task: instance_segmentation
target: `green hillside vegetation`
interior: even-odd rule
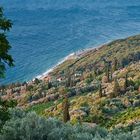
[[[140,35],[138,35],[136,36],[130,37],[126,39],[122,39],[114,41],[108,44],[102,46],[102,47],[95,49],[91,51],[91,50],[84,55],[78,59],[72,61],[71,59],[69,62],[69,60],[64,63],[57,68],[53,72],[54,75],[62,72],[66,70],[69,68],[73,69],[74,71],[78,70],[83,71],[86,69],[92,68],[96,66],[98,67],[99,66],[105,61],[102,60],[109,61],[113,61],[114,58],[117,58],[118,61],[120,66],[122,67],[129,64],[131,62],[139,60],[140,54]]]
[[[25,113],[24,111],[17,109],[13,109],[15,110],[10,110],[10,118],[5,124],[0,135],[0,139],[3,140],[37,140],[35,139],[42,140],[123,140],[139,140],[140,135],[139,134],[140,128],[140,124],[138,123],[133,126],[134,127],[129,127],[126,129],[114,129],[113,131],[109,131],[106,129],[96,126],[89,125],[85,124],[81,125],[81,124],[72,125],[68,123],[64,123],[60,121],[53,118],[46,119],[37,115],[33,112]]]
[[[10,85],[0,86],[0,95],[3,100],[9,99],[13,99],[17,101],[18,107],[23,108],[29,115],[33,110],[40,116],[45,117],[47,120],[51,117],[58,119],[62,123],[62,121],[67,122],[66,125],[62,124],[62,128],[66,128],[67,132],[63,133],[66,137],[66,139],[81,139],[81,137],[85,138],[84,135],[86,133],[89,140],[94,139],[121,139],[124,136],[127,140],[127,135],[131,138],[135,136],[137,138],[139,137],[136,131],[139,131],[140,114],[140,35],[129,37],[129,38],[117,40],[103,46],[99,48],[87,50],[87,51],[77,54],[61,64],[56,68],[47,76],[42,79],[36,79],[27,83],[28,82],[20,83],[14,83]],[[84,129],[77,126],[78,124],[86,130],[85,126],[90,127],[97,128],[94,126],[105,128],[106,136],[107,137],[103,138],[100,134],[99,138],[95,138],[93,133],[83,131],[80,135],[78,130],[74,132],[70,130],[74,128],[77,129]],[[72,137],[67,135],[69,131],[75,135]],[[114,131],[116,131],[120,134],[113,136]],[[60,127],[58,131],[62,131]],[[133,133],[136,132],[136,135]]]

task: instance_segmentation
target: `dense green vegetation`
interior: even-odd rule
[[[0,97],[0,131],[2,127],[7,120],[11,118],[10,117],[9,108],[13,108],[16,107],[17,104],[16,101],[12,100],[7,101],[6,99],[6,101],[1,99]]]
[[[0,6],[0,78],[3,78],[4,77],[4,73],[6,69],[6,64],[10,65],[8,66],[13,66],[13,60],[11,56],[10,54],[9,56],[9,50],[11,47],[8,40],[7,39],[6,33],[11,29],[12,25],[11,21],[5,17],[3,13],[3,10]]]
[[[138,122],[140,118],[140,107],[135,107],[137,108],[129,108],[126,110],[120,113],[117,113],[111,120],[111,121],[105,124],[106,126],[114,128],[113,127],[119,124],[120,125],[121,125],[121,123],[123,128],[123,124],[127,124],[130,120],[130,123],[129,124],[133,125],[133,123]],[[134,118],[135,122],[132,121]]]
[[[13,65],[13,60],[11,56],[10,54],[9,56],[9,50],[11,47],[8,40],[7,39],[7,35],[6,35],[9,30],[11,29],[12,25],[11,21],[4,16],[3,9],[4,8],[0,7],[0,78],[3,78],[4,76],[4,75],[6,68],[6,63],[9,66],[13,66],[14,64]],[[17,104],[15,100],[2,100],[0,96],[0,131],[1,129],[4,124],[10,117],[9,110],[8,111],[9,107],[11,108],[14,108]],[[1,92],[3,92],[4,88],[4,86],[1,87]]]
[[[125,129],[113,129],[115,130],[109,132],[105,129],[97,126],[92,127],[85,124],[81,125],[81,124],[74,125],[74,126],[70,124],[69,123],[65,124],[62,122],[55,119],[49,118],[51,119],[46,119],[42,117],[37,116],[34,112],[26,113],[21,110],[17,109],[13,109],[15,110],[10,110],[11,114],[11,119],[5,123],[5,124],[0,135],[0,139],[3,140],[37,140],[35,139],[42,140],[123,140],[139,140],[140,136],[139,134],[140,130],[140,125],[138,124],[132,127],[130,127],[124,130]]]

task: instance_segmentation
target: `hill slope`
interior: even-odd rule
[[[122,126],[128,125],[136,122],[140,119],[139,115],[140,109],[140,67],[140,35],[129,37],[129,38],[117,40],[105,45],[95,49],[90,49],[83,52],[77,53],[73,56],[60,65],[42,79],[36,79],[27,83],[17,83],[5,86],[1,86],[1,90],[0,94],[3,99],[7,99],[11,98],[17,100],[19,106],[28,110],[29,111],[33,110],[39,114],[48,117],[53,116],[62,119],[62,106],[63,96],[65,93],[69,97],[70,103],[70,110],[71,122],[75,123],[79,121],[86,122],[95,123],[109,128],[118,126],[118,124]],[[117,82],[118,84],[117,90],[114,89],[116,84]],[[102,95],[99,94],[101,90]]]

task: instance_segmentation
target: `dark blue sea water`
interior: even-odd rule
[[[6,79],[0,80],[0,83],[6,83],[29,80],[43,73],[59,62],[63,58],[69,54],[76,51],[90,47],[94,47],[109,41],[116,39],[133,35],[140,33],[140,0],[0,0],[0,4],[5,8],[5,15],[13,21],[13,27],[11,31],[8,36],[12,46],[10,53],[12,54],[15,61],[15,68],[8,68],[6,74]]]

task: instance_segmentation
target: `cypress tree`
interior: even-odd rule
[[[63,100],[63,106],[62,104],[63,108],[63,120],[65,123],[69,121],[70,120],[69,109],[69,103],[68,98],[65,94],[65,96]]]
[[[125,75],[125,77],[124,88],[125,92],[128,86],[128,74]]]
[[[113,61],[112,71],[115,72],[117,70],[118,62],[118,61],[115,57]]]
[[[67,77],[66,87],[70,87],[71,85],[71,78],[69,74]]]
[[[109,82],[109,62],[107,62],[106,67],[106,72],[107,82]]]
[[[119,84],[117,78],[115,78],[114,81],[114,87],[113,91],[114,97],[115,97],[119,96],[120,92],[120,89]]]
[[[99,85],[99,96],[100,98],[103,97],[102,88],[101,82]]]
[[[93,71],[93,75],[94,79],[96,79],[97,73],[97,68],[95,67]]]
[[[48,89],[52,88],[52,84],[50,80],[48,83]]]
[[[110,75],[110,79],[112,82],[112,75],[113,77],[112,73],[113,75],[113,70],[111,69]]]
[[[72,82],[70,81],[72,81],[71,76],[70,70],[67,70],[66,75],[66,87],[70,87]]]

